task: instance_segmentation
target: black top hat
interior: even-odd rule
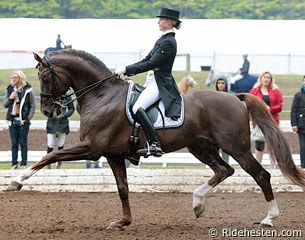
[[[180,12],[178,11],[165,8],[162,8],[160,13],[161,14],[155,17],[167,18],[175,20],[179,22],[182,22],[179,19]]]

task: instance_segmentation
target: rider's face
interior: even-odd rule
[[[173,23],[174,21],[170,19],[164,18],[159,18],[158,25],[159,23],[159,30],[163,32],[167,31],[168,30],[173,28]]]

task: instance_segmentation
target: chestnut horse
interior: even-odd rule
[[[178,88],[180,93],[183,94],[187,93],[187,92],[189,88],[189,87],[193,87],[197,85],[197,81],[189,74],[187,74],[178,84]]]
[[[7,190],[20,190],[23,182],[45,166],[59,161],[88,160],[97,160],[102,156],[106,157],[114,175],[122,204],[123,218],[109,224],[108,229],[121,228],[132,223],[132,219],[129,198],[129,192],[125,164],[125,158],[128,154],[128,143],[132,130],[132,126],[129,122],[125,110],[126,96],[129,84],[116,76],[96,57],[83,51],[69,50],[64,50],[50,53],[43,58],[34,53],[35,58],[38,62],[38,74],[41,87],[41,112],[49,118],[53,116],[56,109],[69,88],[72,88],[80,106],[80,142],[73,147],[51,152],[15,177],[9,186]],[[263,191],[268,207],[268,214],[261,222],[262,225],[273,226],[272,220],[280,214],[275,200],[270,181],[271,175],[258,162],[251,153],[249,120],[251,116],[264,133],[267,145],[277,162],[281,171],[296,184],[305,188],[305,175],[303,171],[295,166],[288,144],[279,128],[272,119],[268,110],[262,100],[253,95],[245,94],[234,95],[210,90],[196,91],[183,96],[185,105],[185,121],[180,127],[172,128],[158,129],[157,133],[161,143],[163,151],[167,153],[186,147],[197,158],[203,163],[208,165],[214,171],[215,175],[193,191],[193,209],[197,218],[201,216],[205,208],[204,201],[207,193],[218,184],[234,173],[234,169],[219,157],[218,149],[221,148],[235,159],[246,172],[252,176]],[[140,131],[139,139],[141,148],[146,144],[144,134]]]

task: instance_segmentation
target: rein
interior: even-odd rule
[[[51,77],[54,84],[56,93],[55,94],[43,93],[40,94],[41,97],[52,98],[53,98],[53,103],[58,105],[62,107],[65,107],[79,98],[88,93],[104,82],[114,77],[118,77],[118,74],[114,74],[110,76],[93,83],[69,94],[61,95],[58,90],[58,86],[56,80],[57,79],[59,79],[68,89],[72,88],[65,82],[64,82],[56,72],[52,65],[51,60],[45,54],[44,59],[46,60],[48,67],[40,73],[41,76],[44,72],[49,70],[51,73]],[[76,96],[76,97],[68,101],[63,102],[63,100],[65,100],[71,96],[73,95],[74,95]],[[76,94],[78,93],[80,93],[78,97]]]
[[[112,78],[117,76],[119,74],[114,74],[106,78],[100,80],[94,83],[84,87],[67,95],[68,94],[63,95],[59,101],[54,101],[54,103],[60,105],[62,107],[64,107],[73,102],[84,95],[88,93],[104,82]],[[71,100],[65,103],[62,103],[62,100],[66,99],[74,94],[76,97]],[[79,96],[76,96],[76,92],[77,93],[81,92],[84,91],[85,91],[86,92],[81,93]],[[88,90],[86,91],[85,90]]]

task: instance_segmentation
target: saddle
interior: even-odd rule
[[[184,102],[182,97],[181,96],[182,102],[182,104],[180,117],[176,120],[174,120],[165,116],[165,110],[163,102],[160,100],[155,103],[147,109],[146,108],[146,112],[149,117],[155,128],[156,129],[173,128],[178,127],[182,125],[184,121]],[[135,122],[132,110],[132,108],[134,104],[143,90],[145,89],[144,87],[138,84],[129,84],[129,88],[127,94],[126,106],[125,108],[127,117],[130,123],[139,129],[140,125],[139,124]]]
[[[132,134],[129,138],[129,156],[126,158],[134,164],[138,166],[139,157],[136,153],[138,149],[139,142],[138,133],[139,135],[140,124],[135,121],[134,115],[132,110],[133,106],[141,93],[145,88],[138,84],[129,84],[129,87],[127,95],[126,106],[126,114],[128,119],[133,126]],[[163,102],[159,100],[147,109],[146,108],[146,112],[153,125],[156,129],[162,129],[169,128],[178,127],[182,125],[184,121],[184,104],[183,99],[181,96],[182,101],[181,116],[179,119],[175,120],[171,119],[172,118],[165,117],[165,110]]]
[[[133,125],[134,123],[135,127],[139,127],[139,125],[137,123],[135,126],[134,121],[135,118],[132,109],[136,101],[145,88],[142,86],[138,84],[134,84],[130,94],[130,98],[128,102],[129,107],[128,108],[131,115],[133,119]],[[146,110],[145,111],[152,123],[154,123],[157,119],[158,115],[158,111],[160,113],[163,121],[163,126],[165,125],[164,120],[164,116],[161,111],[159,107],[158,107],[160,100],[159,100],[151,106]]]

